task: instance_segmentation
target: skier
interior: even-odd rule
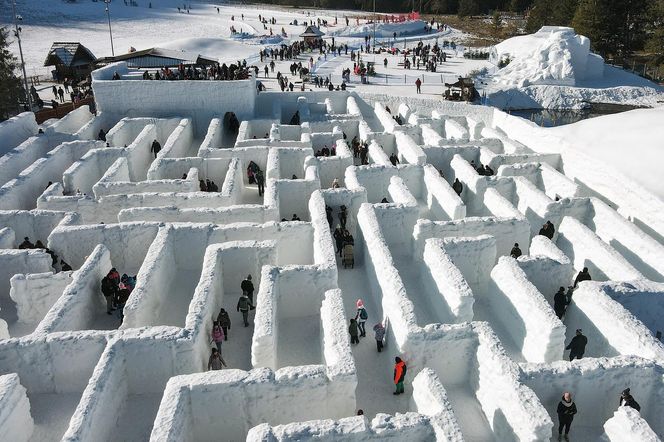
[[[246,293],[247,292],[243,292],[238,301],[237,306],[237,311],[242,313],[245,328],[249,326],[248,315],[250,307],[253,307]]]
[[[355,319],[358,323],[358,327],[360,331],[360,337],[366,337],[365,324],[368,318],[367,312],[361,299],[358,299],[356,302],[357,311]]]
[[[565,430],[564,438],[567,442],[569,440],[568,433],[575,414],[577,413],[577,409],[575,404],[572,400],[571,393],[565,391],[562,398],[557,407],[557,412],[559,421],[559,425],[558,429],[559,433],[558,440],[562,440],[562,432],[564,426]]]
[[[382,323],[378,323],[374,325],[373,329],[375,333],[375,338],[377,346],[377,351],[381,353],[383,346],[383,341],[385,333],[385,329]]]
[[[159,142],[155,139],[154,140],[151,146],[151,152],[153,152],[156,160],[158,154],[161,149],[161,146]]]
[[[619,403],[620,406],[628,406],[633,408],[638,411],[640,411],[641,407],[631,394],[630,392],[630,388],[628,388],[622,391]]]
[[[227,366],[220,353],[217,348],[213,348],[209,359],[208,366],[208,370],[221,370],[222,368]]]
[[[351,344],[359,344],[358,332],[358,328],[356,320],[353,318],[350,319],[350,324],[348,329],[351,337]]]
[[[217,317],[217,321],[221,327],[223,331],[224,335],[224,340],[227,341],[229,335],[228,331],[231,327],[231,321],[227,311],[223,308],[221,308],[219,313]]]
[[[587,267],[584,267],[582,271],[578,274],[574,282],[574,283],[573,287],[576,288],[579,282],[586,281],[592,280],[590,275]]]
[[[404,393],[404,381],[407,370],[406,364],[402,361],[400,357],[395,357],[394,375],[393,378],[396,385],[396,391],[392,394],[397,395]]]
[[[571,341],[565,349],[570,351],[569,360],[571,361],[576,358],[582,359],[587,343],[587,337],[584,336],[581,329],[577,329],[575,337]]]
[[[252,278],[249,274],[246,279],[241,282],[241,288],[243,292],[244,293],[248,296],[249,300],[252,305],[252,309],[254,309],[253,304],[253,298],[254,286],[252,282]]]
[[[211,341],[215,343],[217,349],[221,356],[222,350],[222,343],[225,337],[223,330],[218,321],[213,321],[213,327],[211,333]]]
[[[568,300],[563,287],[560,287],[554,296],[554,310],[558,318],[561,319],[565,313],[566,307],[568,304]]]
[[[515,243],[513,248],[511,249],[510,256],[515,259],[522,255],[522,253],[519,247],[518,243]]]

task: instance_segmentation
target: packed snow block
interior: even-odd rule
[[[175,377],[169,381],[153,429],[151,440],[172,440],[169,433],[180,430],[169,425],[175,413],[180,412],[169,405],[176,403],[178,395],[183,394],[183,390],[189,390],[192,416],[196,420],[190,440],[213,440],[223,433],[228,440],[244,440],[250,428],[260,423],[269,422],[274,425],[289,423],[304,419],[340,418],[355,406],[354,397],[343,397],[332,393],[329,388],[332,382],[326,377],[323,366],[303,366],[305,367],[279,369],[275,372],[269,369],[255,369],[249,372],[234,370],[212,371],[206,373]],[[228,411],[220,416],[214,412],[219,406]]]
[[[251,355],[251,363],[252,367],[276,367],[277,363],[277,344],[276,340],[278,323],[276,305],[278,288],[276,283],[279,273],[279,268],[272,266],[266,266],[262,268],[261,277],[262,282],[256,295],[256,302],[257,306],[254,321],[254,332],[252,336]]]
[[[412,383],[413,389],[413,393],[411,400],[418,413],[429,416],[440,435],[444,440],[452,442],[460,442],[464,441],[461,429],[448,398],[445,390],[439,378],[434,371],[429,368],[424,368],[414,379]]]
[[[435,119],[434,122],[422,124],[420,125],[423,144],[430,146],[439,146],[444,139],[440,134],[440,129],[434,129]]]
[[[331,188],[334,180],[338,178],[340,186],[344,187],[344,174],[346,169],[353,165],[353,157],[345,141],[341,140],[337,140],[336,145],[336,156],[330,157],[319,157],[315,158],[318,168],[319,176],[321,183],[321,187],[326,188]],[[311,164],[305,163],[305,168]]]
[[[361,205],[357,217],[363,240],[362,245],[366,275],[371,287],[370,293],[375,297],[374,302],[382,306],[384,315],[389,319],[392,333],[399,348],[403,348],[409,336],[417,331],[417,322],[412,301],[407,296],[404,284],[395,265],[378,220],[376,212],[372,205],[366,203]]]
[[[43,158],[37,160],[19,174],[17,178],[13,179],[0,188],[0,209],[18,209],[29,210],[35,208],[37,199],[44,189],[48,187],[48,181],[54,182],[61,181],[63,172],[72,164],[83,156],[88,150],[99,146],[98,142],[90,141],[72,141],[60,145],[51,151]]]
[[[77,131],[73,134],[77,139],[84,140],[95,140],[98,138],[99,130],[103,129],[106,134],[119,120],[123,116],[118,116],[118,117],[104,113],[98,112],[94,116]]]
[[[487,188],[487,181],[484,177],[480,177],[477,172],[470,163],[458,154],[455,154],[450,163],[450,170],[449,181],[452,182],[457,178],[463,185],[462,192],[460,196],[467,206],[467,216],[488,215],[487,210],[482,199]]]
[[[606,421],[603,426],[604,430],[603,436],[609,441],[642,442],[660,442],[661,440],[644,419],[643,419],[638,411],[628,406],[621,406],[615,412],[612,418]]]
[[[301,179],[294,180],[288,179],[275,180],[276,190],[275,196],[278,203],[280,218],[291,219],[294,213],[303,221],[309,221],[308,201],[313,192],[320,189],[320,184],[319,180]]]
[[[341,130],[337,127],[335,131],[329,132],[315,133],[311,133],[310,137],[311,147],[316,151],[322,149],[326,147],[330,148],[335,145],[338,140],[343,140],[343,134]],[[303,133],[303,138],[305,135]]]
[[[16,274],[11,279],[10,297],[16,304],[18,318],[18,322],[36,325],[45,315],[63,293],[65,289],[72,281],[72,272],[65,272],[53,273],[49,272],[47,273],[25,274]]]
[[[30,137],[37,134],[38,130],[38,126],[33,112],[24,112],[20,114],[0,123],[0,139],[2,142],[0,145],[0,156],[2,156],[16,147]]]
[[[611,294],[625,290],[629,291],[630,285],[623,286],[615,284],[583,283],[574,291],[571,303],[567,310],[565,321],[569,324],[579,324],[575,327],[571,327],[567,334],[570,341],[574,334],[571,328],[582,328],[589,339],[586,349],[586,356],[612,356],[616,354],[627,355],[634,355],[659,361],[664,360],[664,345],[654,337],[651,331],[635,316],[618,302],[612,299]]]
[[[304,166],[306,156],[313,156],[313,150],[309,149],[289,148],[280,148],[270,149],[268,156],[268,163],[270,163],[267,169],[266,178],[283,179],[290,179],[294,175],[298,177],[303,177],[305,169]],[[275,176],[274,172],[277,172]]]
[[[73,136],[62,134],[41,134],[38,136],[30,137],[15,148],[10,150],[0,157],[0,184],[4,184],[17,177],[20,172],[25,169],[38,159],[46,156],[48,152],[64,142],[72,141]]]
[[[379,102],[374,102],[374,109],[375,115],[383,127],[385,132],[394,133],[398,131],[401,125],[399,124],[393,119],[391,114],[386,110],[384,105]]]
[[[203,179],[204,180],[209,179],[215,182],[221,188],[225,178],[227,176],[231,162],[238,157],[216,158],[186,157],[188,158],[159,158],[152,163],[147,175],[147,180],[181,179],[184,173],[189,179],[190,169],[197,169],[197,180]]]
[[[423,166],[424,174],[424,193],[428,209],[436,220],[447,220],[460,219],[466,217],[466,208],[464,204],[456,193],[446,181],[441,177],[439,172],[429,164]]]
[[[470,287],[477,296],[481,296],[486,292],[491,270],[496,262],[496,241],[495,237],[488,235],[480,235],[472,237],[450,237],[442,239],[434,239],[426,241],[432,241],[438,246],[442,246],[448,257],[454,265],[459,270]]]
[[[336,271],[336,258],[335,249],[331,235],[331,226],[328,224],[326,212],[326,201],[321,191],[314,191],[310,197],[308,206],[313,230],[313,263],[326,266],[333,271]],[[347,228],[354,232],[354,220],[352,225],[347,219]],[[350,204],[346,207],[350,207],[351,213],[356,213],[352,210],[354,205]],[[336,281],[337,277],[335,274],[334,278]],[[353,217],[351,215],[351,222]]]
[[[332,387],[339,391],[340,395],[345,388],[347,394],[354,396],[357,384],[356,368],[347,333],[345,312],[343,306],[343,297],[339,289],[325,291],[320,311],[321,319],[323,357],[327,370],[328,376],[333,383]]]
[[[555,315],[554,311],[544,297],[530,281],[514,259],[507,257],[502,257],[492,271],[486,299],[499,325],[498,334],[502,331],[508,335],[503,337],[510,339],[516,349],[526,361],[547,363],[561,359],[565,343],[565,327]]]
[[[539,169],[541,182],[545,192],[550,198],[555,199],[556,197],[563,198],[571,198],[581,196],[581,189],[579,185],[572,180],[561,173],[557,169],[546,163],[540,163]]]
[[[226,224],[245,222],[262,224],[271,221],[279,221],[277,210],[269,207],[253,205],[235,205],[235,206],[212,208],[185,208],[181,209],[171,206],[130,208],[121,210],[118,214],[118,222],[122,223],[129,222],[184,222]]]
[[[43,251],[38,249],[30,250],[24,250],[2,249],[0,252],[0,298],[9,302],[10,282],[11,277],[20,273],[40,273],[52,271],[52,260],[50,256]]]
[[[536,186],[538,186],[540,179],[540,163],[534,162],[528,162],[526,163],[518,163],[506,165],[501,165],[496,172],[496,176],[505,177],[515,177],[519,176],[523,177]]]
[[[245,278],[247,273],[253,275],[255,286],[261,288],[263,281],[261,268],[265,265],[272,265],[276,260],[275,241],[233,241],[225,243],[207,246],[202,266],[201,276],[195,290],[186,315],[184,328],[191,331],[191,336],[194,343],[195,359],[199,360],[199,366],[205,366],[209,357],[210,339],[213,321],[217,318],[220,308],[225,307],[229,312],[239,296],[241,281]],[[127,326],[132,327],[135,321],[133,317]],[[137,310],[131,313],[136,313],[136,317],[140,316],[141,312]],[[254,295],[255,303],[258,295]]]
[[[479,162],[479,147],[476,145],[465,145],[453,144],[455,145],[438,146],[424,146],[423,150],[427,156],[427,163],[433,166],[438,170],[442,172],[444,177],[450,182],[453,182],[456,176],[451,164],[452,159],[457,154],[468,162],[472,161]]]
[[[254,140],[261,140],[265,141],[270,139],[269,133],[273,124],[277,123],[279,120],[271,119],[259,119],[253,118],[249,120],[243,120],[240,124],[236,143],[235,147],[242,147],[242,142],[246,141],[250,143],[256,142]]]
[[[573,261],[575,269],[580,270],[586,266],[594,280],[629,280],[640,279],[644,276],[612,247],[607,244],[598,236],[588,228],[572,217],[565,216],[559,226],[556,245]]]
[[[113,267],[108,249],[100,244],[93,251],[81,268],[72,274],[72,280],[38,326],[35,333],[51,333],[61,331],[68,331],[94,329],[95,322],[100,314],[104,314],[106,310],[106,302],[101,291],[101,281]]]
[[[6,440],[21,442],[25,442],[29,441],[33,431],[34,426],[34,422],[30,412],[30,402],[25,388],[21,384],[18,374],[8,374],[0,377],[0,432]]]
[[[411,135],[401,132],[394,132],[395,140],[398,154],[400,161],[415,165],[422,165],[426,163],[426,155],[420,146],[416,142]]]
[[[469,217],[463,219],[450,221],[434,221],[419,219],[416,224],[413,231],[415,252],[420,254],[423,249],[425,240],[429,238],[468,237],[483,235],[490,235],[496,237],[496,249],[497,257],[508,255],[515,242],[519,243],[524,252],[530,236],[530,226],[525,218]]]
[[[260,424],[252,428],[247,435],[247,442],[256,442],[268,440],[275,441],[287,441],[295,439],[305,441],[327,440],[362,441],[382,441],[395,438],[403,441],[435,440],[438,434],[437,428],[429,417],[414,412],[407,412],[394,415],[379,413],[370,421],[364,416],[354,416],[336,420],[325,419],[271,426],[268,422]]]
[[[233,147],[231,146],[223,146],[224,134],[229,129],[225,127],[223,118],[212,118],[209,123],[205,136],[198,149],[197,156],[203,156],[206,151],[213,149],[218,149],[224,147]]]
[[[0,226],[5,226],[11,229],[15,234],[15,240],[11,247],[17,247],[22,242],[24,237],[29,237],[33,244],[39,239],[45,244],[48,237],[58,224],[62,221],[65,216],[64,212],[37,210],[25,211],[27,210],[13,210],[11,211],[0,211]]]
[[[90,150],[77,161],[72,164],[68,169],[63,172],[62,180],[65,194],[72,195],[78,190],[85,194],[92,194],[94,185],[104,176],[106,172],[121,156],[125,155],[126,150],[121,148],[96,148]]]
[[[63,117],[58,120],[52,125],[45,129],[44,133],[53,133],[53,132],[69,134],[75,134],[95,116],[90,111],[88,105],[84,105],[68,113]]]
[[[388,166],[391,165],[390,159],[382,146],[375,141],[377,140],[371,140],[368,149],[368,155],[369,163],[376,163],[375,164]]]
[[[473,306],[474,302],[473,291],[460,270],[454,263],[445,249],[442,240],[436,239],[428,239],[425,244],[423,259],[426,266],[421,266],[422,276],[422,281],[425,285],[430,279],[436,289],[431,292],[438,292],[443,297],[442,302],[432,303],[432,305],[440,307],[436,315],[442,323],[457,323],[471,321],[473,317]]]
[[[185,80],[174,82],[154,82],[138,80],[111,80],[112,72],[105,69],[117,69],[117,63],[94,71],[92,86],[99,111],[117,115],[130,116],[152,115],[156,117],[185,116],[192,118],[195,130],[202,138],[208,123],[221,109],[234,112],[240,120],[253,117],[256,100],[256,92],[255,79],[228,81],[203,81]],[[128,109],[126,104],[130,101],[135,104]]]
[[[344,181],[348,189],[356,189],[361,186],[366,190],[368,203],[378,203],[389,194],[388,189],[392,177],[397,176],[401,178],[412,195],[417,199],[423,199],[424,192],[423,173],[423,167],[414,165],[401,165],[396,168],[390,165],[386,166],[355,166],[346,170]]]
[[[611,284],[610,289],[606,290],[606,294],[621,305],[631,313],[650,330],[653,335],[662,330],[660,319],[664,313],[664,304],[660,303],[664,292],[664,284],[645,281],[634,281],[627,283],[617,283]]]
[[[619,253],[633,266],[646,277],[656,282],[664,282],[664,246],[653,239],[633,224],[621,216],[604,202],[596,198],[591,199],[588,227],[592,228],[594,233]]]
[[[11,249],[15,247],[16,243],[16,237],[15,233],[13,229],[9,227],[4,227],[0,229],[0,249]]]
[[[412,234],[413,228],[419,217],[419,210],[417,205],[411,204],[393,203],[395,204],[380,204],[376,206],[375,211],[382,232],[386,242],[392,253],[396,255],[410,255],[412,248]]]
[[[193,177],[188,176],[186,179],[160,180],[151,180],[136,182],[124,181],[120,180],[116,181],[100,181],[92,187],[96,198],[99,199],[109,195],[125,195],[141,193],[186,193],[197,192],[201,189],[197,176]],[[120,159],[117,161],[124,161],[126,164],[126,159]]]
[[[121,272],[133,275],[137,273],[142,264],[150,245],[156,237],[159,228],[157,223],[142,222],[142,223],[104,224],[74,226],[61,226],[55,229],[48,238],[48,247],[74,268],[79,268],[98,244],[104,244],[110,252],[111,260],[116,268]],[[26,273],[24,270],[16,273]],[[133,244],[128,248],[126,244]]]
[[[664,422],[661,417],[664,410],[662,399],[664,392],[662,377],[663,370],[661,364],[632,356],[613,358],[586,358],[569,363],[561,361],[548,365],[530,365],[522,366],[521,381],[533,390],[552,418],[557,422],[556,409],[563,392],[571,392],[578,411],[572,424],[571,435],[576,434],[574,437],[585,440],[599,440],[604,432],[604,424],[611,419],[619,408],[620,393],[626,388],[630,387],[631,393],[641,406],[640,417],[645,420],[656,434],[662,434],[664,430]],[[624,432],[622,440],[629,440],[630,432]]]
[[[466,141],[470,139],[470,135],[468,130],[466,126],[457,119],[450,117],[444,119],[444,131],[446,139],[455,140]]]
[[[530,247],[529,255],[522,255],[517,261],[517,263],[527,276],[528,280],[537,287],[538,291],[544,296],[551,305],[553,305],[553,296],[561,286],[565,288],[574,279],[574,269],[569,258],[565,255],[546,236],[538,235],[533,237]]]
[[[194,152],[190,152],[193,141],[193,125],[190,119],[186,118],[181,120],[177,127],[174,129],[165,141],[159,154],[162,157],[169,157],[173,158],[190,156],[188,155]]]
[[[508,154],[504,153],[496,154],[487,149],[481,149],[480,161],[484,164],[488,164],[493,170],[497,170],[504,165],[510,165],[520,163],[537,162],[550,165],[554,169],[560,166],[560,154],[556,153],[545,154],[533,152],[529,152]]]

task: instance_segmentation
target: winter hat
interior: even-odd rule
[[[364,308],[364,305],[362,300],[360,299],[358,299],[356,303],[357,308]]]
[[[622,395],[625,396],[631,395],[630,394],[630,388],[626,388],[626,389],[622,391]]]
[[[247,278],[249,280],[253,279],[252,278],[251,275],[248,275]]]

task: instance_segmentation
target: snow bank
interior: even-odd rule
[[[434,371],[428,368],[424,368],[414,379],[412,383],[413,389],[413,394],[411,400],[418,412],[431,418],[432,422],[435,426],[438,434],[443,437],[445,441],[463,441],[463,436],[461,432],[461,428],[454,413],[446,392],[439,378]]]
[[[548,84],[574,86],[578,81],[595,79],[603,77],[603,58],[590,53],[590,40],[583,36],[575,34],[573,28],[546,26],[534,34],[510,38],[493,47],[491,51],[491,59],[496,65],[502,59],[507,57],[512,61],[493,76],[493,80],[504,85],[523,87],[536,84]]]
[[[470,237],[450,237],[442,239],[442,244],[446,253],[451,261],[459,270],[474,292],[478,297],[482,297],[486,292],[491,270],[496,262],[496,238],[489,235],[479,235]],[[434,239],[436,243],[440,240]]]
[[[379,22],[375,24],[375,32],[376,38],[393,38],[393,35],[396,31],[397,37],[401,37],[411,35],[424,34],[425,22],[421,20],[412,20],[408,21],[395,23],[381,23]],[[374,24],[367,23],[354,26],[343,27],[338,30],[327,31],[327,35],[333,36],[344,37],[362,38],[367,35],[374,36]],[[350,18],[352,23],[353,18]]]
[[[9,301],[9,294],[10,280],[13,275],[20,273],[42,273],[52,271],[51,265],[52,261],[50,256],[41,250],[24,250],[2,249],[0,252],[0,297]]]
[[[541,235],[537,235],[532,238],[529,255],[521,256],[517,261],[517,263],[527,276],[528,279],[548,301],[553,306],[553,297],[560,287],[566,287],[573,279],[575,275],[574,269],[569,258],[546,237]]]
[[[26,390],[20,383],[19,375],[15,374],[0,376],[0,431],[6,439],[18,442],[25,442],[29,441],[33,431],[34,423],[32,416],[30,414],[30,405]]]
[[[37,134],[38,130],[38,126],[33,112],[24,112],[14,117],[13,117],[6,121],[0,122],[0,140],[2,140],[2,144],[0,146],[0,156],[4,155],[11,150],[16,147],[29,137]]]
[[[44,132],[48,134],[54,132],[68,134],[75,134],[94,118],[94,114],[91,113],[88,105],[84,105],[68,113],[63,117],[58,120],[52,125],[47,128]]]
[[[636,317],[655,335],[657,331],[661,331],[661,324],[660,319],[664,313],[664,304],[661,302],[662,298],[661,293],[664,292],[664,286],[660,283],[654,283],[647,281],[634,281],[629,283],[613,284],[605,290],[605,293],[621,305]]]
[[[424,173],[425,196],[428,208],[435,219],[442,220],[447,220],[460,219],[466,217],[466,207],[459,197],[449,184],[441,177],[439,172],[430,164],[426,164],[423,169]]]

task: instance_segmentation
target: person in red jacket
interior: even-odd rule
[[[404,393],[404,381],[407,370],[407,366],[399,357],[395,357],[394,378],[394,382],[396,385],[396,391],[392,394],[397,395]]]

